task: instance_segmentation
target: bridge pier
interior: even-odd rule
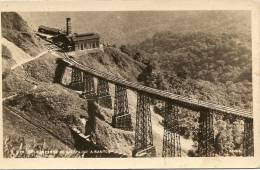
[[[198,143],[198,148],[199,156],[202,157],[212,157],[215,155],[214,152],[214,138],[213,119],[213,113],[208,110],[204,110],[200,112],[199,123]]]
[[[95,91],[93,75],[100,77],[105,81],[99,80],[98,91],[99,96],[107,96],[104,94],[109,94],[108,86],[106,80],[116,83],[115,94],[114,114],[112,120],[112,126],[126,130],[132,130],[131,114],[129,114],[126,87],[138,92],[136,118],[135,141],[135,147],[133,151],[133,157],[152,156],[156,156],[156,151],[153,145],[151,120],[150,105],[150,100],[149,95],[159,99],[178,101],[178,103],[182,102],[181,107],[187,109],[194,111],[200,111],[198,141],[198,152],[200,157],[208,157],[215,156],[215,151],[217,155],[218,149],[213,147],[218,138],[214,139],[213,117],[216,115],[226,114],[228,119],[233,119],[231,115],[235,115],[235,119],[239,117],[244,119],[244,129],[243,152],[244,156],[254,156],[253,118],[252,113],[242,109],[236,109],[224,106],[225,107],[211,103],[200,101],[196,101],[186,97],[172,94],[128,81],[109,74],[103,73],[88,67],[80,65],[67,59],[59,59],[63,62],[57,61],[57,67],[55,71],[55,75],[54,82],[61,83],[64,73],[66,67],[72,67],[71,82],[69,86],[83,90],[83,96],[89,100],[95,101],[99,100],[99,103],[108,106],[108,103],[101,101],[104,99],[98,99]],[[165,123],[163,146],[163,156],[178,156],[180,152],[180,144],[178,132],[178,125],[174,123],[173,127],[169,127],[169,123]],[[178,117],[175,113],[179,112],[172,106],[167,106],[167,108],[169,113],[174,113],[171,118],[165,118],[165,122],[171,120],[175,122]],[[211,113],[212,109],[217,113]],[[111,101],[108,98],[104,101]]]
[[[171,103],[170,101],[167,101],[165,104],[164,124],[164,130],[163,145],[163,149],[162,156],[165,157],[181,157],[181,148],[179,130],[179,124],[178,120],[179,108]]]
[[[91,100],[89,101],[88,102],[88,119],[85,126],[85,134],[86,136],[90,135],[90,139],[91,137],[92,141],[94,137],[96,132],[96,117],[99,113],[98,106],[97,106],[95,101]]]
[[[243,156],[254,156],[254,144],[253,123],[253,119],[245,118],[244,121],[244,131],[243,148]]]
[[[101,106],[112,109],[112,100],[111,96],[109,92],[109,86],[108,81],[104,79],[98,78],[97,87],[97,101],[99,104]]]
[[[129,130],[129,131],[133,130],[132,124],[131,115],[129,112],[128,105],[127,93],[127,89],[124,87],[116,84],[115,87],[115,93],[114,110],[114,114],[112,118],[112,125],[113,127],[125,130]]]
[[[72,69],[71,78],[71,82],[69,86],[73,89],[76,90],[82,90],[83,86],[82,81],[83,80],[82,77],[82,71],[79,69],[75,67],[71,67]]]
[[[54,81],[54,83],[57,83],[62,84],[62,80],[64,75],[65,70],[68,65],[68,63],[66,63],[62,60],[61,59],[57,59],[56,61],[57,65],[55,72]]]
[[[136,121],[135,140],[135,147],[132,153],[134,158],[135,157],[155,157],[156,155],[156,151],[154,146],[153,145],[152,126],[151,121],[150,102],[150,97],[145,94],[138,92],[137,102]]]
[[[83,72],[83,89],[82,96],[85,98],[89,100],[95,100],[96,102],[97,98],[95,90],[94,81],[94,76],[89,74],[85,72]]]

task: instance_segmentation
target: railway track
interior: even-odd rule
[[[96,77],[105,79],[111,83],[112,83],[124,86],[135,91],[140,91],[156,97],[157,98],[169,99],[174,101],[178,103],[183,103],[181,104],[186,105],[189,107],[194,108],[194,110],[197,110],[202,108],[223,113],[231,114],[234,115],[247,118],[253,118],[252,113],[249,111],[241,109],[237,109],[212,103],[190,98],[164,91],[152,88],[133,82],[131,82],[125,79],[114,76],[114,75],[98,71],[93,68],[81,64],[71,58],[64,52],[63,59],[63,61],[69,64],[69,65],[77,68],[87,72],[92,75]]]
[[[127,157],[129,156],[123,153],[118,152],[118,150],[113,150],[106,148],[108,147],[103,147],[103,149],[87,150],[88,151],[82,150],[84,151],[79,151],[80,154],[81,152],[84,156],[85,157],[98,158],[105,157]],[[96,145],[96,143],[92,141],[91,140],[91,139],[90,135],[87,136],[82,133],[76,128],[71,126],[71,130],[75,132],[78,136],[87,142],[91,142],[95,145]]]
[[[101,150],[95,150],[77,151],[72,150],[66,152],[75,152],[79,153],[83,155],[83,157],[89,157],[94,158],[109,157],[114,158],[119,157],[123,158],[128,156],[122,153],[120,153],[116,151],[105,149]],[[51,135],[55,138],[63,143],[63,144],[68,145],[68,143],[56,135],[51,131],[44,127],[38,124],[33,122],[28,118],[21,114],[19,114],[19,111],[15,109],[8,106],[3,107],[11,113],[19,117],[27,122],[33,126],[44,131],[45,131]],[[70,126],[69,127],[82,138],[88,141],[90,141],[89,136],[86,136],[78,131],[78,130]],[[66,151],[65,151],[60,151],[65,153]]]
[[[33,126],[46,132],[61,142],[66,145],[70,145],[70,144],[62,139],[53,132],[46,128],[42,126],[37,123],[36,123],[31,120],[30,119],[28,116],[24,116],[22,113],[17,110],[13,108],[8,106],[5,106],[3,107],[11,113],[19,117],[27,122]]]

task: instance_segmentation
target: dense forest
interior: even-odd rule
[[[139,76],[139,81],[146,85],[157,88],[169,90],[174,93],[183,95],[201,100],[214,102],[215,103],[239,108],[250,109],[252,106],[252,74],[251,46],[250,39],[247,35],[231,33],[214,34],[198,32],[184,33],[161,32],[154,35],[152,38],[148,39],[137,45],[120,46],[122,52],[127,53],[135,59],[147,64],[147,68]]]
[[[252,106],[252,74],[251,43],[248,35],[232,33],[224,33],[216,34],[197,32],[183,33],[161,32],[137,45],[123,45],[119,48],[124,52],[133,57],[133,59],[140,61],[147,65],[146,69],[139,75],[138,80],[143,84],[148,86],[165,90],[188,97],[223,105],[251,110]],[[222,155],[240,155],[238,150],[242,148],[243,130],[243,121],[238,120],[230,124],[230,120],[220,115],[216,116],[214,121],[215,141],[214,147],[217,154]],[[182,110],[179,118],[181,134],[188,138],[193,138],[196,142],[198,135],[198,113],[183,109]],[[196,150],[188,152],[190,156],[196,156]],[[163,105],[157,105],[153,108],[160,110],[163,109]]]

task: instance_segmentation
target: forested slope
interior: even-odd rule
[[[240,108],[250,109],[252,106],[252,70],[251,47],[250,39],[247,35],[239,34],[229,34],[225,33],[221,34],[213,34],[198,32],[182,34],[177,34],[170,32],[163,32],[154,35],[151,39],[148,39],[135,46],[129,46],[123,49],[132,55],[134,59],[147,63],[149,67],[139,77],[140,81],[150,86],[154,86],[160,88],[165,88],[172,92],[206,101],[210,101],[215,103]]]

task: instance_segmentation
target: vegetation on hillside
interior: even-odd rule
[[[25,146],[29,148],[32,144],[37,143],[41,143],[44,141],[48,144],[48,148],[53,149],[59,149],[64,150],[70,148],[67,146],[54,136],[44,129],[39,127],[39,124],[33,124],[24,119],[18,113],[18,115],[14,113],[5,107],[3,107],[3,118],[4,122],[3,127],[4,137],[3,135],[4,144],[5,146],[5,142],[8,148],[4,148],[4,152],[12,152],[11,150],[16,148],[17,144],[19,148],[20,144],[18,144],[17,140],[21,137],[25,138],[27,144]],[[13,147],[11,146],[9,145],[13,145]]]
[[[26,52],[33,56],[37,55],[41,49],[41,45],[39,41],[36,37],[31,29],[28,25],[26,21],[24,21],[22,17],[18,14],[14,12],[2,12],[1,14],[2,32],[2,36],[15,44]]]
[[[137,77],[143,69],[144,65],[143,64],[139,62],[134,60],[126,54],[122,52],[118,49],[113,47],[104,47],[104,52],[100,51],[93,53],[86,54],[82,55],[74,56],[74,59],[78,61],[78,62],[95,69],[99,71],[105,72],[116,75],[116,76],[121,77],[127,79],[131,81],[136,81]]]
[[[52,82],[53,80],[54,75],[54,71],[56,67],[56,61],[57,57],[49,54],[45,54],[45,55],[37,59],[24,64],[23,67],[19,67],[13,70],[4,76],[3,77],[3,97],[7,97],[14,94],[30,90],[31,89],[39,84],[43,82],[48,83]]]
[[[154,81],[163,82],[163,87],[157,86],[157,88],[165,88],[174,93],[206,101],[210,101],[219,104],[246,109],[250,109],[252,106],[252,83],[251,44],[246,35],[226,34],[215,35],[203,33],[196,33],[176,34],[169,32],[165,32],[163,33],[159,33],[136,46],[129,46],[127,49],[133,58],[147,64],[149,60],[148,68],[153,68],[153,71],[149,71],[145,70],[140,81],[147,85],[144,81],[151,79],[150,73],[159,74],[158,78],[154,78]]]
[[[164,89],[183,96],[200,100],[233,107],[237,108],[252,109],[252,73],[251,44],[250,39],[247,35],[241,34],[231,34],[227,33],[219,34],[213,34],[197,32],[192,33],[178,34],[170,32],[156,33],[152,38],[148,39],[137,45],[125,46],[121,46],[121,51],[132,56],[132,58],[148,65],[139,76],[138,80],[145,85],[155,88]],[[240,119],[230,124],[231,120],[222,116],[215,116],[215,149],[218,155],[241,155],[243,134],[242,130],[244,122]],[[198,128],[198,114],[186,109],[182,109],[179,122],[182,135],[197,140]],[[163,110],[163,105],[156,105],[154,110]],[[196,156],[196,150],[195,153],[190,152],[191,155]]]
[[[2,75],[4,79],[10,71],[12,66],[16,63],[12,58],[11,52],[10,51],[6,46],[2,45]]]
[[[11,100],[7,100],[4,106],[16,108],[15,109],[20,112],[18,113],[23,117],[27,119],[32,123],[42,128],[45,128],[51,134],[70,147],[74,147],[74,141],[71,135],[71,132],[68,126],[72,124],[76,126],[80,126],[80,121],[74,118],[78,115],[86,113],[82,107],[86,104],[83,99],[78,98],[76,94],[71,93],[63,89],[57,85],[48,85],[47,83],[43,83],[40,85],[38,85],[36,89],[32,89],[28,91],[24,92],[24,91],[19,94],[12,99]],[[4,136],[8,135],[4,130]],[[30,138],[33,137],[27,134]]]
[[[86,132],[84,125],[80,119],[82,116],[88,123],[89,115],[92,112],[88,110],[88,102],[84,99],[80,98],[78,94],[59,85],[52,85],[45,83],[43,83],[35,89],[22,93],[12,99],[5,102],[4,106],[15,108],[19,113],[19,115],[27,119],[38,127],[43,128],[58,139],[71,148],[77,148],[76,143],[77,142],[72,133],[69,127],[77,127],[83,134]],[[99,144],[111,150],[119,150],[123,153],[131,155],[131,147],[133,143],[133,133],[131,132],[115,129],[110,125],[112,118],[113,111],[109,109],[102,109],[97,107],[95,111],[102,116],[96,117],[96,127],[93,132],[95,136],[95,143]],[[31,142],[32,144],[34,136],[31,136],[25,132],[23,135],[29,137],[30,144]],[[10,136],[8,129],[7,127],[4,131],[4,136]],[[123,144],[115,144],[121,142]],[[112,140],[107,140],[108,137]],[[95,122],[89,122],[93,124]],[[51,146],[56,146],[52,144]]]

